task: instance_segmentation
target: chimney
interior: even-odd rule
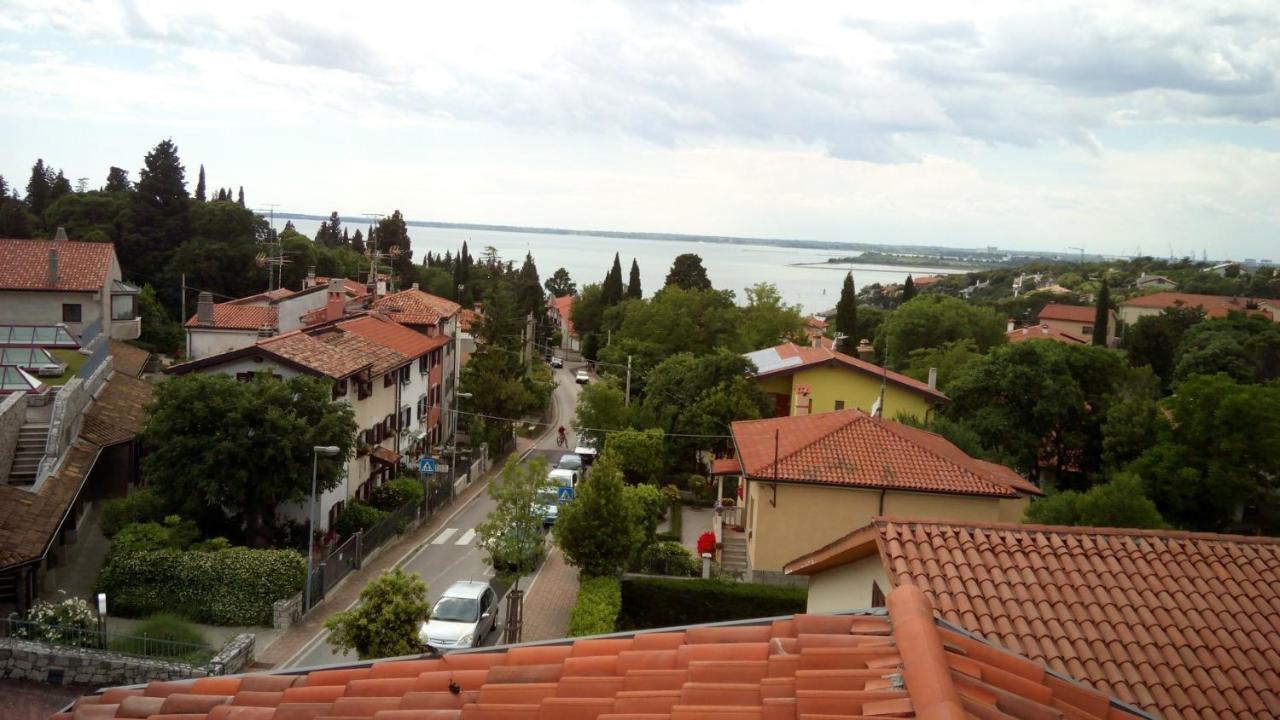
[[[928,375],[928,388],[936,390],[937,388],[937,367],[930,367]]]
[[[51,247],[48,253],[48,271],[47,284],[50,286],[56,286],[58,282],[59,272],[59,262],[58,251],[56,247]]]
[[[54,241],[67,241],[68,237],[65,230],[63,226],[59,226],[56,231],[54,238]]]
[[[197,320],[200,325],[212,325],[214,321],[213,301],[212,296],[209,292],[200,292],[198,296],[197,305]]]
[[[861,340],[856,349],[857,356],[860,360],[871,362],[874,357],[874,347],[869,340],[865,338]]]
[[[346,303],[344,281],[340,278],[331,278],[326,293],[326,304],[324,310],[324,317],[325,321],[332,321],[341,319],[344,313]]]
[[[304,287],[303,289],[307,289],[316,286],[316,270],[315,266],[309,266],[308,269]]]
[[[414,282],[411,286],[412,290],[416,290],[415,291],[419,290],[419,284],[418,282]]]

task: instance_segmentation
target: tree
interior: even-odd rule
[[[908,274],[902,288],[900,302],[904,304],[910,301],[918,295],[917,291],[911,274]]]
[[[536,318],[542,318],[545,314],[545,299],[537,268],[531,253],[528,251],[515,281],[516,285],[515,292],[518,305],[525,315],[532,315]]]
[[[553,486],[548,477],[548,464],[540,457],[521,464],[513,456],[505,465],[500,476],[490,481],[487,491],[496,504],[486,518],[476,529],[481,545],[488,553],[487,561],[496,568],[511,573],[517,578],[532,571],[540,557],[543,537],[542,513],[538,511],[540,494],[545,489]]]
[[[629,354],[633,361],[633,392],[643,387],[647,371],[671,355],[683,352],[706,354],[723,347],[741,351],[756,349],[742,346],[741,310],[737,307],[730,291],[692,290],[669,284],[648,299],[625,303],[605,313],[601,329],[613,329],[612,343],[600,351],[599,360],[613,365],[604,367],[614,370],[625,365]],[[587,306],[589,286],[574,308],[574,321],[577,326],[580,305]]]
[[[1110,314],[1110,297],[1108,283],[1104,277],[1096,297],[1095,317],[1093,326],[1092,345],[1105,347],[1108,343]]]
[[[860,339],[858,332],[857,301],[855,287],[851,272],[849,272],[844,279],[839,300],[836,306],[835,329],[838,336],[844,336],[844,343],[835,349],[848,352],[857,346]]]
[[[593,283],[585,286],[580,294],[572,303],[570,309],[570,316],[575,330],[583,337],[600,332],[603,328],[604,313],[605,307],[601,285]]]
[[[674,285],[687,290],[711,290],[712,286],[699,255],[687,253],[676,257],[664,283],[664,288]]]
[[[407,231],[407,226],[400,211],[397,209],[389,216],[383,218],[378,221],[376,233],[376,248],[383,253],[395,253],[392,263],[398,282],[403,286],[408,286],[412,281],[413,271],[411,239]]]
[[[613,264],[601,286],[602,302],[606,308],[615,305],[622,301],[625,293],[622,278],[622,272],[619,253],[615,253]]]
[[[0,197],[0,237],[6,238],[23,239],[33,237],[39,220],[27,210],[23,203],[11,197]]]
[[[804,328],[805,322],[798,307],[785,304],[775,286],[769,283],[759,283],[746,289],[747,305],[743,308],[739,322],[740,347],[754,349],[771,347],[785,341],[807,343]]]
[[[604,449],[613,452],[617,459],[619,469],[628,483],[635,484],[656,482],[664,464],[663,432],[659,429],[638,430],[632,429],[625,429],[608,434]]]
[[[125,266],[126,274],[137,274],[147,278],[157,278],[178,247],[192,237],[189,197],[185,186],[184,171],[178,156],[178,147],[170,140],[163,140],[147,154],[134,192],[130,194],[131,223],[119,242],[118,254]]]
[[[72,187],[69,179],[65,177],[62,170],[58,170],[50,185],[49,199],[51,203],[72,193]]]
[[[549,293],[557,298],[573,295],[577,292],[576,284],[572,281],[568,272],[564,267],[559,267],[546,281],[544,286]]]
[[[324,622],[329,633],[328,642],[344,654],[354,649],[361,660],[375,658],[401,656],[424,653],[427,649],[419,638],[420,625],[429,619],[431,607],[427,593],[427,586],[417,573],[408,573],[398,566],[383,573],[361,590],[358,604],[353,608],[336,613]]]
[[[1003,319],[990,309],[972,305],[960,299],[938,294],[928,294],[903,304],[886,318],[876,341],[877,350],[887,367],[894,369],[905,367],[908,357],[913,350],[940,346],[949,341],[971,339],[981,353],[1006,341]]]
[[[610,432],[629,428],[629,411],[626,405],[624,392],[614,380],[606,378],[583,388],[578,396],[574,424],[579,435],[584,435],[592,440],[597,448],[604,447],[606,438]]]
[[[266,545],[274,525],[277,506],[284,502],[300,502],[310,495],[313,446],[338,446],[339,456],[319,459],[318,489],[321,493],[335,487],[342,476],[344,462],[351,449],[356,426],[350,406],[331,401],[331,383],[301,375],[281,382],[262,372],[246,383],[222,374],[193,374],[176,377],[157,386],[155,400],[139,438],[147,450],[141,465],[144,479],[187,516],[217,523],[227,511],[244,526],[247,543],[257,546]]]
[[[172,354],[183,344],[183,332],[180,324],[170,320],[168,313],[157,297],[153,287],[149,284],[143,284],[138,296],[138,307],[141,318],[141,335],[136,343],[154,353]]]
[[[351,239],[351,249],[355,252],[362,255],[366,252],[366,248],[361,229],[357,229]]]
[[[201,164],[199,169],[198,180],[195,193],[195,200],[199,202],[206,202],[206,176],[203,164]]]
[[[963,339],[947,342],[938,347],[922,348],[912,351],[909,356],[908,366],[902,373],[919,381],[927,381],[930,369],[937,369],[937,386],[945,392],[949,381],[957,375],[964,366],[981,356],[974,341],[968,337]]]
[[[108,193],[127,193],[132,189],[132,185],[129,180],[127,171],[118,167],[112,166],[109,170],[104,191]]]
[[[1178,306],[1164,309],[1157,315],[1139,318],[1134,324],[1126,328],[1123,345],[1127,353],[1130,364],[1135,367],[1149,366],[1160,379],[1163,387],[1167,389],[1172,385],[1177,351],[1186,332],[1192,327],[1204,320],[1204,312],[1198,308]]]
[[[1188,329],[1178,347],[1173,375],[1176,381],[1196,375],[1210,375],[1222,372],[1242,382],[1263,382],[1280,377],[1280,326],[1265,316],[1232,313],[1226,317],[1209,319]]]
[[[638,508],[626,489],[616,456],[606,450],[595,463],[591,473],[579,483],[573,501],[561,507],[552,532],[569,563],[579,568],[586,576],[616,576],[625,568],[630,558],[643,542],[643,530]]]
[[[237,203],[241,208],[246,207],[244,189],[243,191],[243,186],[240,186],[238,192]]]
[[[625,294],[626,298],[631,299],[641,299],[643,295],[641,285],[641,278],[637,260],[633,257],[633,262],[630,269],[629,278]]]
[[[1119,474],[1107,482],[1095,485],[1084,493],[1070,490],[1054,493],[1031,504],[1026,511],[1026,522],[1050,525],[1155,529],[1167,527],[1154,502],[1146,496],[1141,480],[1130,474]]]
[[[84,240],[97,236],[113,242],[121,237],[128,220],[129,201],[127,195],[118,193],[93,192],[70,193],[49,204],[43,215],[48,227],[64,227],[71,239]]]
[[[30,178],[26,190],[25,200],[29,211],[38,217],[42,216],[45,209],[51,201],[52,188],[51,184],[52,178],[51,169],[46,167],[42,159],[38,159],[32,168]]]
[[[1108,410],[1102,427],[1103,445],[1103,466],[1111,472],[1123,469],[1157,443],[1168,431],[1168,420],[1155,400],[1149,395],[1136,395],[1116,401]]]

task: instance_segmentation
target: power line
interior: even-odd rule
[[[494,420],[529,425],[536,427],[553,427],[552,423],[509,418],[459,410],[451,408],[449,411],[453,413]],[[705,438],[718,439],[732,439],[735,435],[676,433],[664,432],[663,437]],[[643,432],[643,429],[629,428],[615,429],[580,427],[573,428],[579,432],[588,432],[610,434],[631,431]]]

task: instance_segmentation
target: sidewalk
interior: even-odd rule
[[[563,638],[568,635],[570,616],[576,601],[579,586],[578,571],[567,564],[563,554],[558,547],[553,547],[542,567],[532,588],[526,595],[524,602],[524,618],[522,636],[523,642]]]
[[[410,533],[399,536],[394,542],[384,547],[360,569],[347,576],[306,617],[283,632],[269,645],[258,652],[255,667],[271,668],[288,660],[323,631],[324,622],[333,615],[347,608],[356,602],[362,589],[384,571],[391,569],[410,552],[427,541],[439,531],[454,512],[486,490],[489,480],[501,472],[503,463],[496,463],[491,469],[459,494],[448,509],[439,513]],[[515,453],[516,458],[535,445],[533,440],[517,438]]]

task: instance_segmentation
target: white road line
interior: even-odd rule
[[[470,544],[476,535],[476,531],[472,528],[467,530],[455,543],[455,545],[466,545]]]
[[[438,545],[446,543],[453,535],[457,533],[457,528],[447,528],[442,531],[432,540],[430,544]]]

